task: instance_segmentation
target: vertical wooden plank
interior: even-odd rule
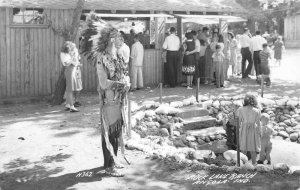
[[[28,27],[26,30],[25,28],[24,40],[25,38],[24,45],[24,76],[25,86],[24,84],[25,91],[25,95],[28,96],[30,95],[30,45],[31,41],[30,36],[30,30]]]
[[[10,28],[8,27],[10,23],[10,18],[9,20],[10,14],[10,9],[8,8],[6,8],[6,40],[7,56],[7,62],[6,72],[7,78],[6,82],[7,92],[7,97],[11,96],[11,78],[10,74],[11,66],[11,47],[10,49],[11,45],[10,39],[11,37]]]
[[[20,57],[21,51],[21,40],[20,38],[21,34],[21,30],[23,29],[16,29],[15,32],[15,80],[16,96],[19,97],[20,97],[21,93],[21,55]]]
[[[15,75],[16,69],[15,65],[16,65],[15,46],[15,29],[10,29],[11,38],[10,43],[11,44],[10,47],[11,54],[10,58],[11,62],[10,61],[11,67],[10,65],[10,70],[8,70],[8,71],[10,75],[10,91],[11,89],[10,97],[12,97],[16,95],[16,80]]]
[[[2,98],[7,97],[7,50],[6,45],[7,47],[6,38],[7,40],[6,35],[6,12],[5,8],[0,8],[0,68],[0,97]]]
[[[35,80],[34,72],[35,74],[34,70],[35,54],[35,48],[34,44],[35,42],[34,37],[35,33],[34,35],[34,29],[30,29],[29,31],[30,41],[29,46],[30,44],[30,48],[29,53],[30,53],[29,70],[29,77],[30,75],[29,82],[30,90],[30,94],[32,97],[35,93],[35,83],[34,78]]]
[[[43,45],[43,34],[42,29],[37,29],[38,36],[36,41],[40,43],[37,43],[38,47],[38,62],[35,64],[37,64],[38,76],[38,94],[36,95],[42,95],[44,91],[44,66]]]
[[[26,29],[21,29],[20,40],[20,65],[21,63],[20,68],[20,79],[21,83],[20,84],[21,86],[20,90],[21,92],[21,96],[24,96],[26,94],[25,91],[25,84],[26,86],[25,79],[25,44],[24,46],[25,42],[25,35]]]
[[[38,72],[39,72],[38,68],[39,68],[38,66],[39,62],[38,47],[39,49],[38,44],[39,44],[38,37],[38,30],[34,28],[32,29],[33,33],[33,38],[34,36],[33,42],[34,54],[33,71],[32,71],[34,74],[34,96],[38,95],[39,91],[39,77]]]
[[[47,94],[51,94],[51,87],[50,70],[50,63],[51,65],[50,56],[51,58],[50,49],[50,29],[46,29],[45,33],[45,37],[44,38],[45,42],[48,42],[44,44],[46,45],[46,47],[45,51],[46,57],[46,92]]]

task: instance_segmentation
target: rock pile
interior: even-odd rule
[[[154,158],[166,159],[168,162],[176,164],[178,166],[196,166],[203,169],[216,169],[221,162],[217,161],[216,157],[222,159],[223,170],[228,171],[241,171],[248,170],[261,172],[278,171],[284,173],[288,171],[288,166],[272,167],[261,165],[255,167],[251,167],[246,165],[241,168],[237,168],[236,166],[232,166],[232,162],[236,164],[236,152],[227,152],[226,141],[226,133],[222,126],[217,126],[203,129],[188,131],[183,131],[184,123],[182,118],[178,117],[180,107],[198,104],[194,96],[188,99],[162,104],[152,101],[146,101],[141,105],[131,104],[133,114],[131,121],[133,132],[132,138],[126,142],[127,149],[137,149],[145,152],[149,154]],[[290,100],[285,97],[277,97],[275,98],[259,98],[259,108],[265,113],[270,114],[270,123],[276,132],[276,137],[300,143],[300,102],[295,98]],[[243,106],[243,96],[224,97],[222,96],[217,97],[213,96],[199,96],[200,103],[204,108],[208,110],[210,115],[218,119],[220,125],[224,116],[234,111],[236,106]],[[240,162],[245,164],[247,157],[242,154]],[[224,153],[223,156],[219,153]]]
[[[259,103],[259,107],[262,111],[262,113],[267,113],[270,117],[270,123],[276,132],[274,135],[282,137],[284,139],[300,143],[300,102],[297,98],[289,99],[286,97],[274,97],[273,99],[267,98],[258,98]],[[217,118],[220,124],[223,117],[231,112],[233,113],[235,105],[242,106],[243,98],[242,96],[235,96],[230,98],[222,97],[211,97],[211,100],[206,100],[202,102],[209,111],[210,115]]]

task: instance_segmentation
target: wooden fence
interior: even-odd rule
[[[48,27],[43,26],[31,27],[14,26],[11,22],[12,16],[12,8],[0,8],[0,99],[23,97],[30,97],[47,95],[51,95],[54,91],[55,84],[59,76],[62,66],[60,62],[60,52],[63,42],[63,38]],[[162,81],[163,66],[161,62],[161,50],[145,50],[144,70],[143,68],[145,85],[155,85]],[[46,10],[47,15],[55,28],[63,28],[71,23],[73,10],[52,10]],[[95,91],[97,87],[97,78],[95,69],[87,61],[83,56],[82,80],[83,80],[84,91]]]
[[[285,18],[284,23],[284,35],[285,43],[286,47],[300,47],[300,15],[293,15],[295,16],[290,16]]]

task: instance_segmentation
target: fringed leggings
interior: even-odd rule
[[[114,150],[115,157],[116,155],[117,157],[118,147],[118,143],[119,145],[118,139],[120,136],[122,129],[123,121],[121,120],[119,120],[113,124],[109,126],[109,140]],[[112,156],[107,148],[104,136],[102,133],[102,147],[104,159],[104,168],[113,167],[115,164],[115,162]]]

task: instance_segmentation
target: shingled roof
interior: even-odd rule
[[[87,0],[84,7],[85,9],[108,10],[112,10],[116,11],[121,10],[148,11],[180,11],[203,12],[244,12],[245,10],[234,0]],[[35,8],[68,9],[72,9],[75,7],[77,0],[0,0],[0,7],[14,7]]]

